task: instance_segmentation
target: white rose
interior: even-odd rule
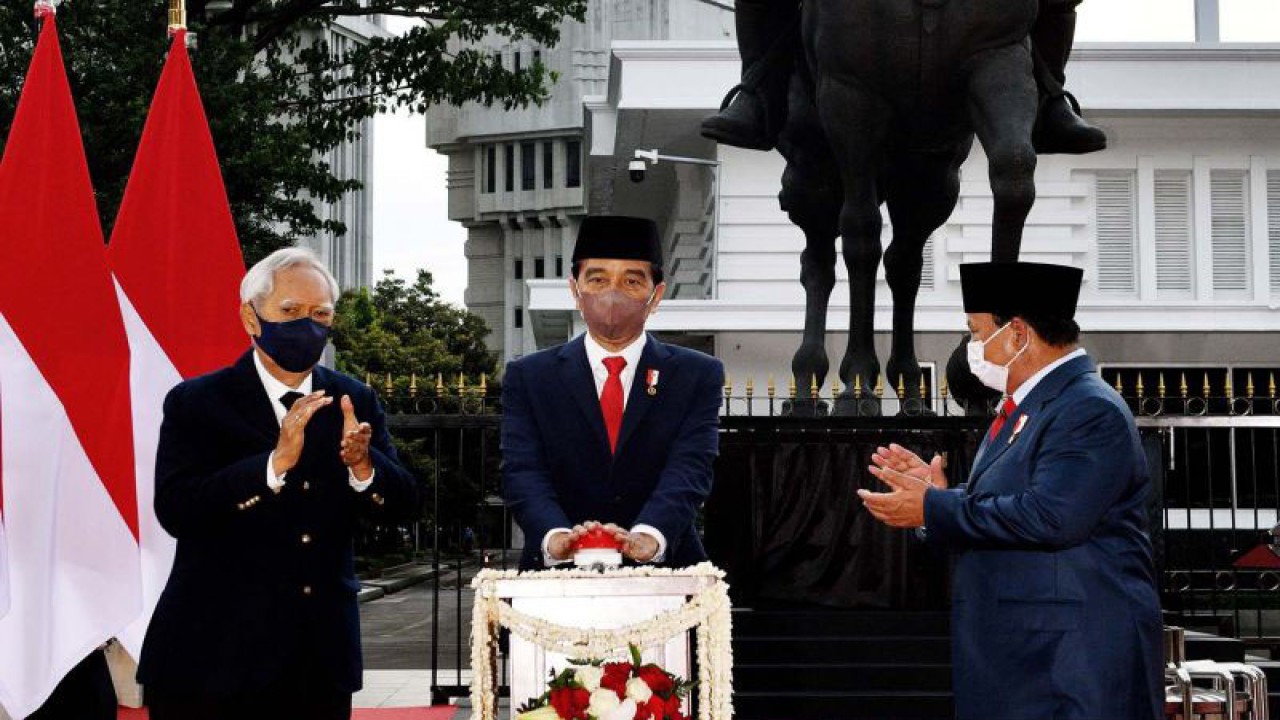
[[[637,705],[635,701],[628,699],[622,703],[609,714],[597,720],[633,720],[637,710]],[[614,694],[615,699],[617,694]]]
[[[580,666],[575,671],[575,675],[578,682],[589,692],[593,693],[600,688],[601,681],[604,673],[603,668],[595,666]]]
[[[626,696],[640,704],[647,702],[653,695],[652,690],[644,680],[640,678],[631,678],[626,685]]]
[[[614,691],[602,688],[597,688],[591,695],[588,710],[588,714],[596,718],[603,718],[609,715],[613,711],[618,708],[621,703],[617,695]],[[634,717],[634,713],[627,718]]]

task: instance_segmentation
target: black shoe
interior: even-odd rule
[[[1103,130],[1086,122],[1080,115],[1080,108],[1074,97],[1067,93],[1060,96],[1046,98],[1040,107],[1033,133],[1033,144],[1037,154],[1086,154],[1104,150],[1107,145],[1107,137]]]
[[[727,95],[719,113],[708,117],[701,124],[701,135],[719,143],[754,150],[768,151],[774,148],[776,141],[776,132],[769,129],[768,110],[757,91],[747,89],[740,85],[732,89]]]

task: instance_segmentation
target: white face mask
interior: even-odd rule
[[[985,358],[985,346],[1012,324],[1007,323],[985,341],[972,340],[967,344],[967,357],[970,371],[984,385],[1003,394],[1007,394],[1009,366],[1018,359],[1029,346],[1029,341],[1003,366],[994,364]]]

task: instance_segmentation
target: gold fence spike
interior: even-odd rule
[[[1122,376],[1121,374],[1117,373],[1115,385],[1115,389],[1122,397],[1124,393],[1124,388]]]
[[[482,372],[480,382],[479,391],[481,396],[487,396],[487,373]]]
[[[752,398],[754,394],[754,383],[753,378],[749,377],[746,382],[745,389],[745,394],[748,399]]]
[[[874,393],[877,398],[883,398],[884,394],[884,390],[883,375],[878,375],[876,380],[876,384],[874,389]]]
[[[385,387],[385,392],[388,397],[392,395],[394,388],[391,372],[386,374]]]
[[[435,390],[437,396],[442,396],[445,392],[445,388],[442,373],[437,373],[436,383]]]
[[[1137,380],[1136,390],[1138,399],[1143,399],[1145,396],[1145,390],[1143,378],[1141,372],[1139,372]]]
[[[940,396],[944,403],[947,399],[949,394],[949,387],[945,375],[943,376],[941,385],[940,390]]]
[[[458,392],[460,396],[465,395],[467,387],[464,373],[459,373],[458,377],[457,388]]]
[[[1202,389],[1202,397],[1207,400],[1211,395],[1211,387],[1209,379],[1209,375],[1207,370],[1204,377],[1204,381]]]
[[[775,378],[772,374],[767,377],[767,394],[770,399],[773,399],[776,395],[776,385]]]
[[[1163,372],[1161,372],[1158,377],[1158,395],[1160,399],[1164,399],[1166,395],[1166,388],[1165,377]]]
[[[1274,373],[1269,373],[1269,397],[1274,400],[1277,396],[1277,388]]]
[[[723,389],[723,393],[726,398],[732,396],[732,385],[733,387],[732,379],[730,374],[726,373],[724,383]]]
[[[816,398],[819,394],[820,388],[818,382],[818,378],[815,372],[811,377],[810,389],[811,397]]]
[[[900,373],[898,377],[897,389],[897,394],[899,398],[903,398],[905,394],[904,376]]]
[[[412,398],[416,398],[418,391],[418,385],[416,377],[416,373],[411,373],[411,378],[409,390],[410,396]]]
[[[797,396],[797,388],[795,378],[793,374],[789,380],[789,392],[790,398],[794,400]]]
[[[1224,389],[1225,396],[1229,399],[1234,399],[1234,388],[1230,371],[1228,369]]]
[[[1248,372],[1247,376],[1246,395],[1248,399],[1253,399],[1255,392],[1255,386],[1252,372]]]
[[[854,391],[855,398],[861,399],[863,390],[862,380],[860,374],[855,374],[855,378]]]
[[[1185,372],[1182,372],[1180,379],[1180,394],[1183,399],[1187,399],[1189,391]]]
[[[832,381],[832,397],[834,398],[838,397],[842,393],[842,389],[838,372]]]
[[[922,373],[919,385],[919,398],[922,400],[928,400],[928,388],[925,377]]]
[[[372,387],[371,382],[371,374],[366,370],[364,377],[364,381],[366,385]]]

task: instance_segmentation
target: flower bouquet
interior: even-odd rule
[[[529,701],[517,711],[516,720],[687,720],[681,710],[683,700],[695,685],[680,678],[653,664],[642,664],[639,649],[631,645],[631,662],[571,661],[574,665],[552,676],[546,693]]]

